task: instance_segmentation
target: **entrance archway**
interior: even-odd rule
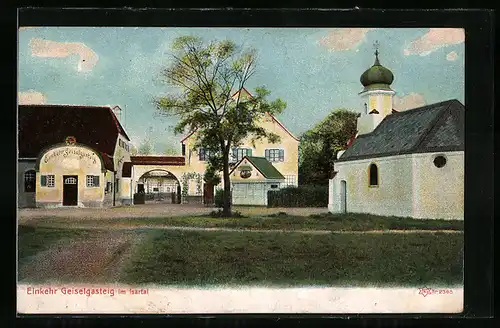
[[[141,204],[141,203],[150,204],[156,203],[173,204],[177,204],[181,202],[181,187],[179,179],[169,171],[161,169],[154,169],[144,173],[138,180],[136,184],[135,191],[134,203]]]

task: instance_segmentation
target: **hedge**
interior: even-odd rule
[[[328,186],[306,185],[296,187],[289,187],[274,191],[272,190],[268,191],[268,207],[328,207]]]

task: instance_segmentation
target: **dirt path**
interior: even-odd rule
[[[138,243],[137,234],[121,231],[106,230],[97,232],[89,239],[57,243],[46,250],[35,255],[28,264],[19,267],[19,277],[23,277],[23,281],[28,281],[61,282],[67,281],[76,282],[82,281],[92,283],[114,282],[119,280],[120,272],[126,259],[130,256],[134,245]]]
[[[329,234],[333,233],[338,234],[375,234],[394,233],[398,234],[419,233],[463,233],[463,231],[457,230],[377,230],[355,231],[312,230],[261,229],[243,228],[206,227],[190,227],[176,226],[154,225],[101,225],[97,226],[83,225],[75,225],[71,224],[71,229],[99,230],[102,231],[122,231],[146,229],[157,229],[179,231],[214,231],[237,232],[271,233],[294,233],[313,234],[317,235],[322,234]],[[39,226],[54,228],[66,228],[67,226],[60,224],[44,224]]]

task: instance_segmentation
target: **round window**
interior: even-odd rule
[[[250,177],[251,175],[251,171],[249,170],[243,170],[240,172],[240,176],[245,179]]]
[[[444,156],[440,155],[435,157],[433,162],[434,164],[437,168],[441,168],[445,166],[446,164],[446,158]]]

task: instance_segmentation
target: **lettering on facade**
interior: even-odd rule
[[[76,149],[72,148],[74,149],[64,149],[56,150],[49,154],[45,156],[44,160],[43,161],[46,165],[50,160],[55,159],[62,158],[75,157],[80,160],[88,160],[93,164],[97,164],[98,159],[96,155],[92,152],[80,149]]]

